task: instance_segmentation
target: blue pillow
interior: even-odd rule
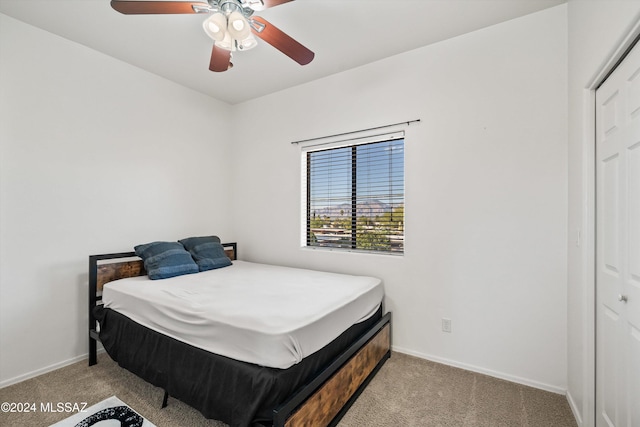
[[[200,272],[198,266],[194,261],[191,256],[179,242],[164,242],[158,241],[140,245],[134,247],[136,255],[143,259],[148,276],[152,280],[161,279]]]
[[[220,239],[216,236],[207,236],[203,237],[192,237],[180,240],[179,241],[192,256],[198,266],[200,271],[205,271],[224,267],[232,265],[232,263],[225,253],[224,249],[220,242]]]

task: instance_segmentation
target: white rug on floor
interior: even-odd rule
[[[49,427],[87,427],[91,426],[102,427],[155,427],[155,425],[145,419],[137,413],[126,404],[116,397],[113,396],[85,409],[66,419],[54,424]]]

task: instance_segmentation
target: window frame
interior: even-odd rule
[[[381,134],[304,146],[302,147],[301,164],[302,175],[301,188],[301,245],[303,249],[363,253],[398,256],[403,256],[405,252],[405,242],[406,230],[405,225],[406,177],[405,134],[403,130],[389,133]],[[393,248],[389,242],[390,248],[386,250],[380,249],[374,249],[358,248],[358,226],[357,203],[363,198],[357,195],[357,147],[371,144],[395,141],[402,140],[402,195],[401,200],[402,212],[401,227],[402,225],[401,243],[399,247]],[[312,229],[311,224],[312,216],[311,187],[312,183],[310,178],[311,170],[311,164],[310,160],[311,153],[351,147],[351,209],[350,213],[351,219],[351,235],[349,241],[350,247],[311,245]],[[389,182],[395,183],[394,179],[389,176]]]

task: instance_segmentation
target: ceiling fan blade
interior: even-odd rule
[[[156,1],[131,1],[111,0],[111,4],[112,8],[121,13],[126,14],[181,14],[204,13],[208,13],[210,7],[207,3],[199,2]]]
[[[209,68],[211,71],[218,72],[223,72],[228,70],[232,66],[230,61],[231,59],[231,51],[217,47],[214,43],[212,51]]]
[[[263,1],[257,0],[249,0],[249,7],[256,11],[262,11],[268,8],[274,7],[279,5],[293,1],[294,0],[261,0]]]
[[[252,25],[252,30],[255,35],[271,45],[301,65],[305,65],[311,62],[316,54],[271,24],[263,18],[257,16],[252,18],[252,20],[259,23],[257,26],[262,27],[262,31],[258,31]]]

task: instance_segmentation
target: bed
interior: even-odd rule
[[[220,420],[233,427],[254,426],[335,426],[390,355],[391,331],[391,313],[384,313],[382,302],[382,285],[369,277],[340,275],[237,261],[237,244],[223,244],[225,255],[234,262],[232,266],[190,275],[184,283],[181,278],[149,280],[142,260],[135,257],[135,251],[89,256],[89,366],[97,363],[96,351],[98,341],[116,363],[165,391],[164,406],[169,396],[178,399],[200,411],[205,417]],[[218,301],[220,295],[229,293],[232,302],[253,294],[259,301],[244,307]],[[271,290],[286,282],[292,285],[281,285],[288,297],[299,293],[295,304],[284,305]],[[344,290],[343,280],[354,281],[353,290]],[[300,298],[309,300],[309,307],[299,311]],[[300,312],[307,320],[299,323],[293,312]],[[305,287],[296,287],[295,280],[304,281]],[[175,318],[182,322],[183,327],[172,325]],[[330,289],[334,289],[337,296],[332,300]],[[320,293],[310,293],[314,286]],[[201,314],[194,318],[193,309]],[[225,313],[232,318],[218,317]]]

